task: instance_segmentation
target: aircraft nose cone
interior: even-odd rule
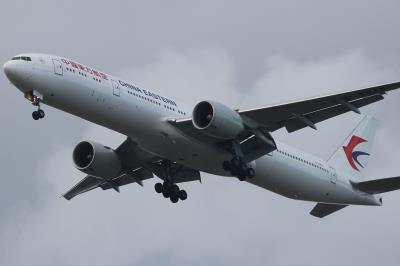
[[[9,61],[4,64],[3,69],[5,74],[10,81],[15,84],[20,82],[27,78],[27,76],[25,72],[22,68],[18,66],[18,62],[10,61]]]
[[[12,65],[10,61],[6,62],[3,66],[3,68],[5,75],[8,76],[6,77],[10,79],[10,75],[11,77],[13,76],[13,72],[16,72],[13,69]]]
[[[15,85],[19,90],[25,91],[30,88],[29,87],[29,80],[32,76],[33,75],[31,67],[27,66],[20,62],[11,60],[11,61],[6,62],[3,66],[3,70],[5,74],[11,83]]]

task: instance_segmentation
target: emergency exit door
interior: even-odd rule
[[[57,59],[52,59],[52,60],[54,67],[54,72],[57,76],[58,75],[62,76],[63,74],[63,70],[62,63]]]
[[[337,175],[336,171],[333,167],[329,167],[330,179],[331,183],[336,184],[337,182]]]
[[[114,80],[111,80],[112,85],[113,89],[113,95],[119,97],[120,97],[120,87],[118,82]]]

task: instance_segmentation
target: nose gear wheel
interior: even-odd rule
[[[26,93],[25,94],[25,98],[29,100],[32,104],[38,108],[37,111],[32,112],[32,118],[35,120],[43,119],[45,116],[45,112],[41,109],[40,108],[40,104],[42,100],[42,95],[34,91],[30,91]]]
[[[32,114],[32,118],[35,120],[41,119],[45,117],[45,113],[42,109],[38,109],[38,110],[33,112]]]

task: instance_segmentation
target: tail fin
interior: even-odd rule
[[[370,116],[366,115],[360,122],[357,126],[346,139],[342,146],[338,148],[334,154],[329,158],[328,162],[337,169],[350,174],[358,179],[360,179],[364,176],[366,167],[370,156],[372,145],[374,141],[375,133],[378,123],[376,119]]]

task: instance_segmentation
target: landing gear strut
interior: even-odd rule
[[[166,198],[170,198],[171,203],[176,203],[180,200],[181,200],[183,201],[187,199],[187,194],[185,190],[181,190],[178,185],[176,185],[173,181],[173,179],[171,173],[171,162],[169,161],[164,161],[163,160],[162,165],[165,171],[165,181],[162,183],[156,183],[154,188],[156,192],[160,194],[160,193]]]
[[[250,166],[243,160],[243,155],[242,151],[238,142],[234,141],[232,144],[233,146],[233,150],[235,155],[234,158],[229,161],[224,161],[222,165],[222,167],[225,171],[230,172],[231,175],[234,176],[238,177],[239,180],[242,181],[246,180],[248,178],[253,178],[255,175],[255,170]]]

